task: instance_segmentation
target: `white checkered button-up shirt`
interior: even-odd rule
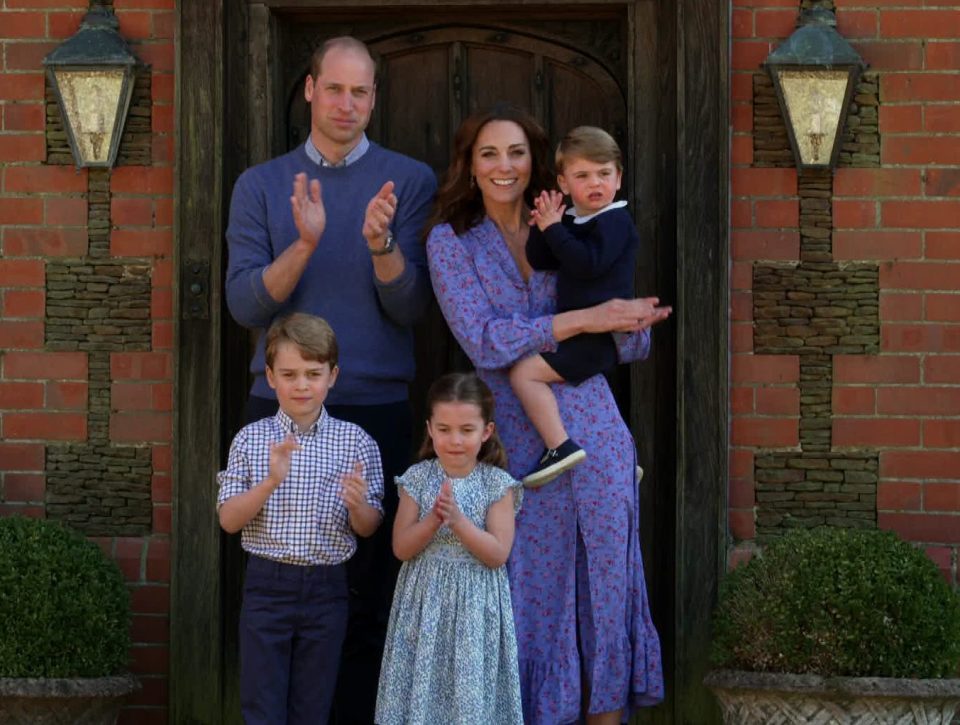
[[[356,551],[356,536],[349,523],[347,509],[341,497],[341,476],[353,470],[355,462],[360,461],[368,487],[367,502],[382,513],[383,475],[379,450],[373,439],[357,425],[331,417],[324,408],[315,424],[303,433],[298,432],[296,424],[281,409],[275,416],[262,419],[246,426],[236,436],[231,446],[226,470],[218,474],[218,507],[231,497],[244,492],[264,480],[268,475],[271,444],[282,442],[288,433],[294,434],[301,449],[292,454],[289,474],[267,500],[261,510],[242,530],[242,546],[248,553],[271,560],[300,565],[334,565],[348,560]]]

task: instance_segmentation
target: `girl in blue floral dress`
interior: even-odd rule
[[[509,586],[505,565],[514,539],[514,516],[520,505],[523,487],[504,470],[506,455],[493,424],[493,397],[488,387],[473,374],[453,373],[436,380],[427,393],[427,434],[420,452],[421,460],[396,479],[401,498],[393,532],[393,551],[402,562],[389,621],[376,705],[376,723],[384,724],[476,723],[523,724],[516,643]]]

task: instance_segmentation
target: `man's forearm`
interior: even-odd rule
[[[263,279],[266,290],[275,301],[283,302],[290,296],[302,277],[314,248],[309,245],[300,238],[286,249],[271,263],[264,270]]]

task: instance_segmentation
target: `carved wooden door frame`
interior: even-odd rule
[[[644,238],[657,240],[657,257],[650,260],[651,287],[675,305],[674,320],[658,331],[653,375],[636,365],[634,387],[659,417],[656,440],[638,440],[645,460],[658,460],[656,480],[670,483],[644,494],[660,512],[643,537],[651,587],[671,587],[673,605],[660,618],[668,692],[666,704],[643,717],[644,722],[672,723],[717,721],[715,707],[700,682],[707,668],[710,613],[725,556],[728,420],[728,208],[729,0],[658,0],[563,2],[540,0],[534,5],[552,13],[621,7],[629,24],[632,91],[628,93],[629,145],[634,158],[634,179],[657,179],[651,189],[638,189],[638,225]],[[221,349],[224,231],[229,185],[256,150],[248,146],[257,134],[225,130],[226,99],[248,91],[250,79],[238,77],[227,59],[248,28],[278,8],[323,8],[332,12],[388,12],[401,6],[464,8],[508,12],[507,7],[529,9],[531,2],[398,0],[268,0],[191,0],[180,2],[175,263],[177,270],[178,304],[171,605],[170,723],[209,723],[224,721],[223,593],[218,577],[222,541],[214,510],[223,435],[221,423],[221,360],[235,351]],[[189,295],[198,274],[207,274],[209,305],[198,313]],[[248,64],[253,73],[268,71],[267,59],[253,57]],[[674,542],[670,551],[650,551],[649,540]]]

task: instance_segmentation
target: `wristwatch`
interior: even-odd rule
[[[395,239],[391,230],[388,229],[383,247],[379,249],[369,248],[368,249],[371,255],[378,256],[388,254],[393,251],[396,245]]]

